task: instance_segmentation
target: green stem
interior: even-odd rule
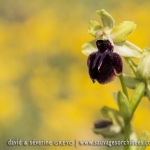
[[[131,129],[131,125],[130,122],[126,122],[125,124],[124,133],[124,140],[130,140],[130,136],[132,131]],[[129,101],[128,93],[124,82],[124,80],[122,73],[119,77],[123,92],[126,96]],[[124,146],[124,150],[131,150],[131,147],[127,145],[128,146]]]
[[[127,141],[127,140],[130,141],[131,139],[131,137],[130,137],[132,133],[132,128],[130,122],[129,122],[125,124],[124,133],[124,140]],[[132,147],[130,145],[126,145],[125,147],[124,145],[124,150],[132,150]]]
[[[128,94],[124,81],[124,80],[122,73],[119,77],[122,88],[123,91],[127,98],[129,99]]]

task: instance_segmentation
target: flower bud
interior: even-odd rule
[[[150,80],[150,48],[146,48],[144,51],[144,53],[142,55],[138,64],[137,71],[137,77],[140,78],[144,79],[146,81]]]
[[[103,121],[100,121],[94,124],[95,128],[104,128],[109,126],[113,124],[112,123],[111,121],[101,120]]]
[[[105,120],[101,120],[103,121],[100,121],[94,124],[94,127],[93,132],[97,134],[100,134],[106,138],[110,137],[114,137],[121,133],[121,126],[117,125],[114,125],[111,121]]]

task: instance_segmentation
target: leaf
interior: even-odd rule
[[[132,116],[132,112],[130,106],[130,104],[127,98],[123,92],[119,91],[118,94],[117,99],[118,97],[118,100],[119,110],[125,121],[129,121],[130,120]]]
[[[106,106],[105,106],[101,109],[101,114],[102,112],[103,116],[109,119],[113,122],[114,125],[120,125],[123,129],[124,127],[124,121],[121,115],[118,111],[113,109]]]
[[[103,28],[107,31],[110,31],[115,25],[115,21],[111,15],[103,9],[101,10],[96,11],[100,16],[103,24]]]
[[[138,141],[143,142],[143,144],[144,145],[140,145],[136,147],[138,148],[135,150],[145,150],[146,148],[146,144],[145,146],[144,142],[148,140],[148,137],[149,135],[147,131],[146,131],[142,132],[142,133],[139,138]]]
[[[137,84],[141,81],[135,77],[129,75],[123,74],[124,79],[125,83],[126,86],[131,89],[135,89]]]
[[[95,33],[99,30],[103,29],[102,28],[98,22],[91,20],[89,22],[88,29],[88,33],[95,37]]]
[[[146,86],[147,85],[143,82],[141,82],[137,85],[136,89],[135,89],[130,101],[130,107],[132,111],[132,115],[133,114],[141,100],[145,92]]]
[[[122,56],[127,57],[140,58],[142,53],[142,50],[138,47],[132,43],[126,40],[126,41],[115,43],[114,44],[114,52],[115,52],[121,55]]]
[[[88,42],[83,45],[82,46],[82,53],[88,56],[92,53],[98,51],[96,44],[96,40],[95,40]]]
[[[126,39],[128,35],[132,33],[135,29],[136,28],[136,24],[134,22],[128,21],[123,21],[123,22],[113,28],[110,33],[114,42],[120,42]]]

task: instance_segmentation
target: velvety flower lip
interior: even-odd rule
[[[87,63],[89,71],[90,78],[92,79],[93,83],[94,83],[96,79],[100,84],[105,84],[112,81],[116,75],[120,75],[122,72],[122,60],[119,54],[113,52],[114,47],[113,46],[109,40],[97,40],[96,44],[99,51],[91,53],[88,57]]]
[[[95,123],[94,126],[96,128],[105,128],[113,124],[111,121],[103,120],[100,121]]]

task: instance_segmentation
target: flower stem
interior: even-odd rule
[[[125,124],[124,133],[124,140],[127,141],[127,140],[130,141],[131,140],[131,136],[130,138],[132,131],[132,130],[130,122],[129,122]],[[133,148],[129,145],[125,145],[127,146],[124,146],[124,150],[130,150]]]
[[[124,80],[122,73],[119,77],[122,88],[123,91],[127,98],[129,99],[128,94],[124,81]]]

